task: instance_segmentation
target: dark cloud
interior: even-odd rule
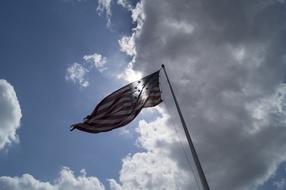
[[[228,190],[233,189],[254,189],[258,185],[264,183],[286,157],[286,143],[282,140],[286,138],[285,113],[285,87],[282,83],[285,79],[285,67],[286,21],[285,5],[277,1],[241,1],[181,0],[177,1],[143,0],[145,19],[140,36],[135,39],[137,55],[134,69],[149,73],[159,68],[161,64],[165,64],[173,83],[185,116],[193,137],[212,189]],[[178,122],[176,113],[164,77],[162,77],[162,86],[166,105],[174,123]],[[173,149],[174,158],[178,157],[177,151]]]

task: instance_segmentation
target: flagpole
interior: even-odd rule
[[[179,115],[184,131],[190,147],[193,158],[194,161],[199,175],[200,181],[202,185],[204,190],[208,190],[210,189],[207,181],[203,170],[200,162],[196,151],[187,127],[178,103],[172,87],[167,74],[164,64],[162,64],[162,67],[164,71],[170,89]]]

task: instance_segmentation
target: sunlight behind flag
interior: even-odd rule
[[[79,123],[71,125],[72,129],[71,130],[77,129],[83,131],[92,133],[96,133],[109,131],[116,128],[122,127],[127,124],[131,122],[140,112],[143,108],[152,107],[157,105],[162,102],[160,89],[159,84],[159,74],[160,70],[159,70],[139,80],[129,84],[123,87],[106,97],[97,105],[92,113],[85,118],[84,122]]]

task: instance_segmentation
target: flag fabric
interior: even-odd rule
[[[84,122],[71,125],[72,129],[71,130],[77,129],[83,131],[92,133],[96,133],[109,131],[123,126],[131,122],[140,112],[143,108],[154,107],[162,102],[160,89],[159,84],[159,74],[160,70],[159,70],[139,80],[129,84],[112,93],[108,96],[103,99],[95,108],[92,113],[85,118]]]

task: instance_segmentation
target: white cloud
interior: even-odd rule
[[[46,182],[42,182],[37,180],[32,176],[29,174],[25,174],[21,177],[13,177],[1,176],[0,179],[0,184],[1,188],[4,188],[4,190],[54,190],[53,186],[50,183]]]
[[[97,53],[93,53],[95,54],[88,55],[84,55],[83,58],[84,62],[82,64],[78,63],[74,63],[68,66],[66,73],[65,78],[67,81],[71,81],[75,84],[77,84],[81,86],[82,87],[88,87],[90,82],[89,83],[88,77],[88,73],[94,68],[96,68],[98,71],[103,72],[108,68],[105,66],[107,62],[107,58]]]
[[[13,86],[5,80],[4,79],[0,79],[0,150],[4,148],[5,146],[10,144],[14,142],[18,142],[18,138],[16,132],[16,131],[20,126],[20,121],[22,116],[21,111],[21,110],[17,96]]]
[[[64,167],[60,172],[59,176],[53,183],[49,182],[45,182],[35,179],[32,175],[28,174],[25,174],[20,177],[13,177],[1,176],[0,179],[0,184],[1,190],[92,190],[90,189],[97,190],[103,190],[105,189],[102,183],[95,177],[90,177],[86,176],[86,174],[85,170],[81,170],[81,175],[77,176],[74,175],[73,171],[66,167]]]
[[[175,147],[180,148],[180,141],[178,134],[175,133],[174,126],[168,125],[168,115],[165,113],[161,113],[162,115],[155,120],[149,123],[143,120],[140,121],[137,131],[139,133],[138,146],[142,147],[145,151],[136,153],[132,155],[129,155],[123,159],[123,163],[118,182],[114,180],[110,180],[110,185],[112,190],[130,190],[137,189],[141,190],[150,189],[178,189],[176,190],[194,188],[194,179],[189,169],[191,168],[180,169],[176,160],[171,157],[173,156],[178,157],[178,155],[171,155],[169,150]],[[183,140],[181,143],[186,143]],[[177,152],[181,155],[180,151]]]
[[[82,87],[88,87],[89,83],[89,82],[86,78],[86,74],[90,71],[87,69],[82,65],[78,63],[72,63],[67,69],[67,70],[65,78],[66,80],[71,81],[76,84],[78,84]]]
[[[111,9],[111,5],[112,1],[110,0],[98,0],[98,4],[97,11],[100,16],[101,14],[105,13],[107,21],[107,26],[110,26],[111,22],[111,19],[110,21],[112,14]]]
[[[113,179],[109,179],[110,187],[111,190],[122,190],[121,186]]]
[[[135,28],[132,30],[136,32],[141,32],[138,30],[142,29],[144,22],[145,18],[145,14],[143,10],[143,5],[142,1],[136,4],[135,9],[134,7],[131,11],[131,17],[134,23],[135,22],[137,24]]]
[[[133,70],[133,64],[131,63],[129,63],[127,68],[121,73],[117,76],[118,78],[129,82],[133,82],[140,79],[143,76],[141,72]]]
[[[94,64],[94,65],[100,72],[104,72],[102,71],[106,70],[105,63],[106,65],[107,61],[106,57],[103,57],[101,54],[95,53],[91,55],[85,55],[83,58],[86,62]]]
[[[135,40],[140,34],[141,30],[143,26],[145,15],[144,17],[143,6],[141,2],[136,3],[136,7],[132,9],[130,9],[133,22],[136,23],[136,27],[132,29],[133,31],[131,35],[132,36],[124,36],[119,40],[118,41],[120,48],[120,50],[128,55],[132,58],[130,63],[128,63],[132,65],[135,61],[136,57],[136,51]]]
[[[120,48],[120,50],[130,56],[134,56],[136,55],[136,51],[135,46],[134,36],[129,36],[131,37],[125,36],[124,36],[118,41]]]
[[[135,7],[136,8],[130,9],[133,22],[136,23],[136,27],[132,29],[133,31],[131,35],[132,36],[124,36],[119,40],[118,41],[120,48],[120,50],[132,58],[128,64],[128,67],[121,73],[118,76],[118,78],[131,82],[138,79],[142,77],[142,73],[133,69],[133,65],[136,61],[136,53],[137,55],[136,48],[135,43],[136,43],[135,39],[139,37],[144,23],[145,16],[143,10],[143,6],[142,2],[138,2]]]
[[[107,21],[107,27],[110,27],[111,23],[112,9],[112,0],[98,0],[98,4],[97,11],[99,15],[105,14]],[[128,10],[128,11],[132,11],[134,10],[132,4],[128,1],[130,0],[117,0],[117,5],[119,5],[124,8]]]
[[[280,84],[275,92],[275,93],[265,97],[252,102],[247,105],[246,106],[246,107],[254,120],[253,132],[261,130],[260,128],[263,127],[271,125],[274,121],[272,120],[273,118],[273,114],[277,116],[274,118],[278,120],[275,122],[279,122],[281,126],[286,126],[286,85],[284,84]],[[276,114],[279,113],[278,115]]]
[[[131,57],[131,59],[126,68],[122,73],[119,73],[117,77],[120,79],[130,82],[132,82],[141,78],[142,78],[142,73],[133,69],[133,64],[135,63],[136,59],[136,53],[135,42],[135,38],[136,32],[134,32],[133,31],[132,36],[124,36],[119,40],[118,41],[120,48],[121,51],[127,54],[127,55]]]
[[[117,4],[122,6],[123,7],[128,9],[129,10],[133,9],[132,8],[132,5],[130,4],[128,0],[117,0]]]

